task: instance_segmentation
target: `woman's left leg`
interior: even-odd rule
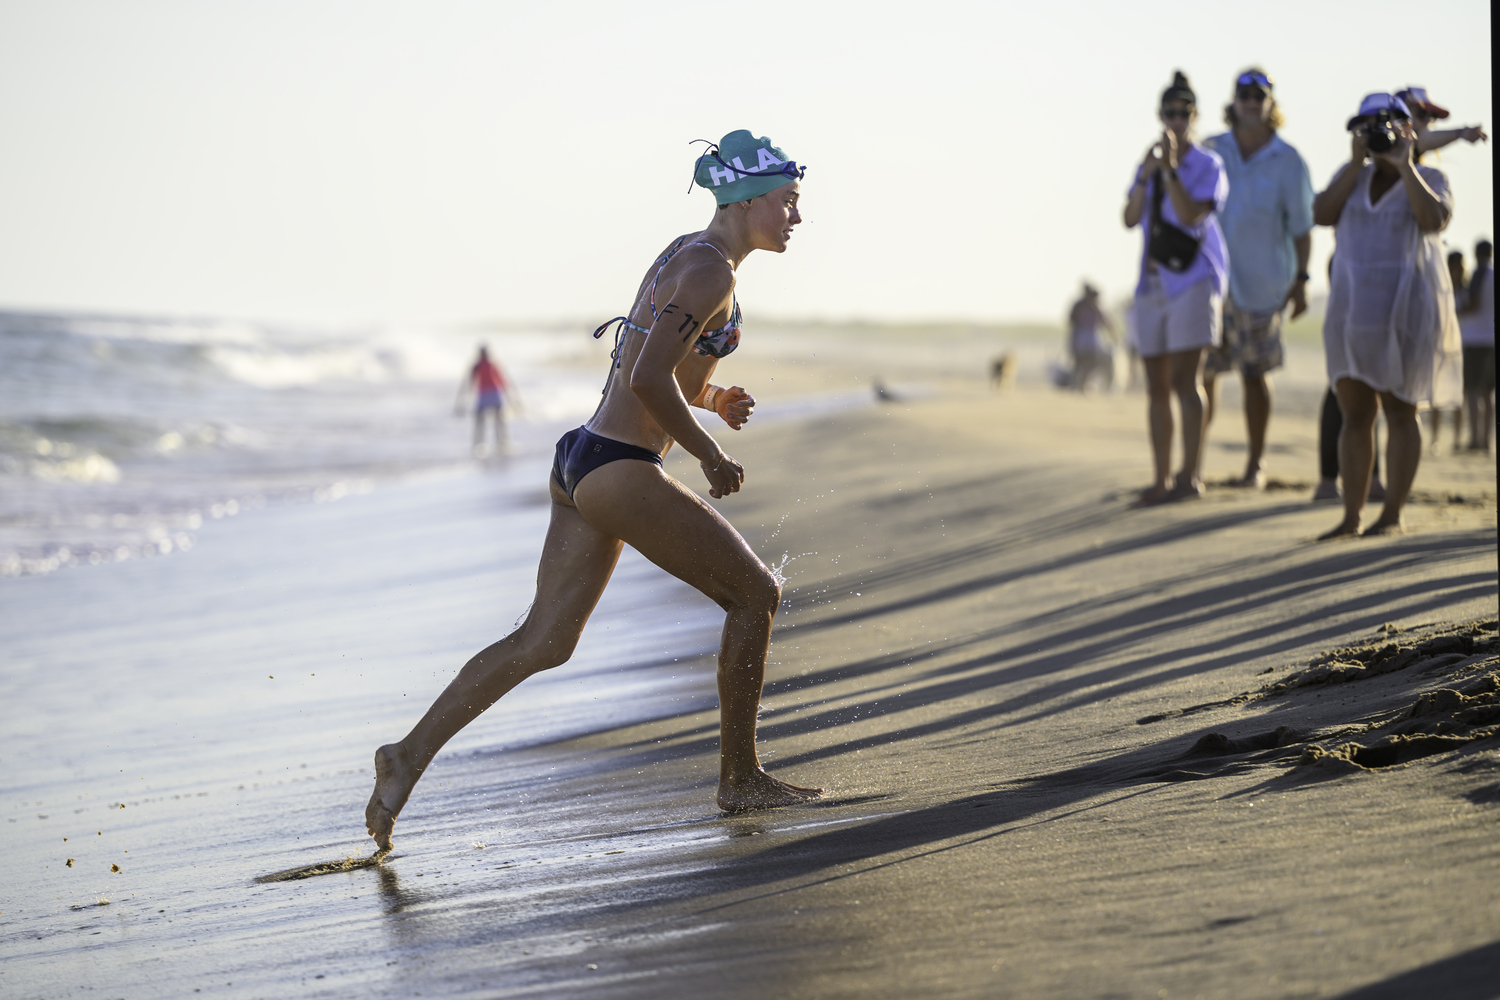
[[[1376,535],[1398,532],[1401,527],[1401,513],[1414,481],[1422,451],[1421,429],[1415,405],[1402,401],[1390,393],[1382,392],[1380,398],[1387,425],[1387,472],[1386,495],[1381,515],[1363,534]]]
[[[1170,356],[1170,376],[1173,391],[1178,398],[1182,429],[1183,449],[1183,466],[1176,479],[1172,494],[1178,497],[1195,496],[1202,493],[1201,469],[1202,459],[1202,445],[1206,424],[1206,410],[1201,371],[1204,351],[1201,347],[1188,350],[1173,352]]]

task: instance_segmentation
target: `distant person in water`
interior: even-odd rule
[[[493,422],[495,449],[503,447],[507,440],[505,416],[509,386],[502,369],[489,357],[486,347],[480,346],[476,361],[460,386],[454,409],[458,415],[463,413],[465,397],[471,392],[475,395],[473,450],[476,455],[482,454],[485,419],[488,414]]]
[[[1414,480],[1422,452],[1418,405],[1450,406],[1460,395],[1458,360],[1459,336],[1451,286],[1438,234],[1451,219],[1453,199],[1443,172],[1414,162],[1415,135],[1406,105],[1391,93],[1368,94],[1349,123],[1351,158],[1313,202],[1316,223],[1335,227],[1337,245],[1323,332],[1328,373],[1344,419],[1339,439],[1339,467],[1343,480],[1344,518],[1321,539],[1361,534],[1360,520],[1373,465],[1375,417],[1382,410],[1387,421],[1386,496],[1380,516],[1362,534],[1391,534],[1402,530],[1402,510]]]
[[[1203,353],[1220,342],[1222,300],[1227,286],[1226,249],[1216,214],[1224,207],[1229,187],[1220,156],[1193,143],[1191,135],[1197,113],[1196,98],[1185,75],[1179,72],[1162,94],[1158,113],[1163,132],[1148,149],[1129,190],[1122,220],[1127,228],[1141,225],[1144,238],[1134,311],[1134,336],[1146,371],[1149,431],[1154,463],[1154,483],[1140,495],[1140,504],[1148,505],[1197,497],[1202,493],[1201,469],[1205,408],[1202,374]],[[1171,401],[1175,395],[1180,408],[1183,463],[1175,478],[1169,476],[1174,428]]]
[[[1263,458],[1272,405],[1271,372],[1283,365],[1282,319],[1288,307],[1293,319],[1307,311],[1306,288],[1311,245],[1313,191],[1306,165],[1297,151],[1277,135],[1285,120],[1268,75],[1259,68],[1249,68],[1237,77],[1232,101],[1225,107],[1225,120],[1231,131],[1204,140],[1204,146],[1221,156],[1230,188],[1220,219],[1228,251],[1229,293],[1224,305],[1222,343],[1206,355],[1204,377],[1208,408],[1205,424],[1211,423],[1217,407],[1217,376],[1238,368],[1241,377],[1248,445],[1245,473],[1233,484],[1252,489],[1264,489]]]
[[[417,782],[443,745],[523,679],[567,662],[626,544],[705,595],[727,612],[717,666],[721,718],[718,805],[727,812],[801,804],[821,796],[821,789],[798,787],[770,777],[757,759],[756,730],[772,621],[780,602],[780,582],[722,515],[662,468],[662,455],[676,442],[698,460],[711,497],[725,500],[742,488],[745,471],[698,422],[689,407],[713,413],[734,431],[749,420],[755,401],[743,388],[710,384],[715,368],[739,343],[743,319],[734,294],[737,268],[755,249],[782,253],[801,218],[798,207],[801,169],[769,140],[739,129],[697,159],[694,182],[714,193],[717,208],[707,228],[674,239],[646,270],[630,312],[598,328],[595,337],[616,324],[616,339],[602,401],[591,419],[559,440],[550,480],[551,520],[541,557],[535,599],[519,629],[471,658],[404,739],[375,751],[376,785],[366,809],[367,829],[382,850],[389,849],[394,823]]]
[[[1071,387],[1080,392],[1086,392],[1089,384],[1096,376],[1106,389],[1113,383],[1113,357],[1112,346],[1116,333],[1114,322],[1101,307],[1098,289],[1085,281],[1082,290],[1082,295],[1072,306],[1069,313],[1069,334],[1068,347],[1072,362]]]

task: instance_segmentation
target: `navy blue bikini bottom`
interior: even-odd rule
[[[565,434],[557,443],[552,474],[571,500],[578,484],[587,474],[604,465],[617,460],[628,459],[648,461],[660,466],[662,462],[661,456],[651,450],[595,434],[582,426]]]

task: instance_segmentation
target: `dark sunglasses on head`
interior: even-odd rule
[[[1160,112],[1161,117],[1166,120],[1187,120],[1191,118],[1193,113],[1193,109],[1189,108],[1183,109],[1162,109]]]
[[[1236,82],[1237,86],[1242,86],[1257,85],[1268,90],[1272,88],[1272,83],[1268,76],[1258,71],[1250,71],[1241,75]]]
[[[1248,101],[1264,101],[1267,95],[1266,91],[1254,86],[1242,86],[1237,89],[1236,94],[1236,99]]]

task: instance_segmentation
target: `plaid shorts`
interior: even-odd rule
[[[1258,313],[1242,309],[1226,296],[1223,311],[1222,339],[1219,346],[1208,351],[1205,360],[1205,373],[1216,375],[1238,368],[1246,377],[1262,375],[1284,364],[1284,355],[1281,333],[1282,312]]]

